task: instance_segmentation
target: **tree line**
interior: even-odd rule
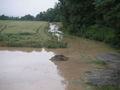
[[[36,21],[44,21],[55,22],[59,22],[60,20],[59,6],[59,4],[56,4],[54,8],[50,8],[46,11],[41,12],[35,16],[35,17],[29,14],[21,17],[10,17],[5,15],[1,15],[0,18],[0,20],[23,20]]]
[[[107,43],[109,43],[114,46],[120,48],[120,0],[59,0],[60,8],[61,20],[63,24],[63,27],[64,31],[70,34],[79,36],[87,38],[96,40],[103,41]]]
[[[5,15],[1,15],[0,18],[0,20],[19,20],[21,18],[17,17],[10,17]]]

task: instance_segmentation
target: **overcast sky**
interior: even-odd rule
[[[5,14],[3,15],[14,16],[23,16],[27,14],[30,14],[35,16],[37,14],[41,11],[45,11],[49,8],[53,8],[56,2],[58,2],[58,0],[0,0],[0,15]]]

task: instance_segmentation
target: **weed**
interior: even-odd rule
[[[116,86],[108,85],[100,86],[94,85],[94,84],[90,82],[86,82],[85,84],[90,86],[94,88],[96,90],[120,90],[120,87]]]
[[[102,65],[102,66],[106,65],[106,62],[98,60],[92,62],[95,64]]]

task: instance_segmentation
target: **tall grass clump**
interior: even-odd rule
[[[114,30],[110,28],[103,26],[98,25],[95,25],[88,27],[85,32],[83,36],[87,38],[97,40],[106,42],[110,42],[114,39],[115,35]]]
[[[86,38],[94,40],[101,41],[108,43],[110,43],[112,45],[114,42],[116,38],[115,36],[116,36],[114,31],[116,30],[113,29],[105,26],[99,25],[95,24],[97,25],[93,25],[87,28],[84,32],[82,36]],[[118,41],[117,45],[119,43]]]

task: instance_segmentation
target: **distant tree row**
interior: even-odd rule
[[[21,17],[22,18],[18,17],[11,17],[3,15],[0,16],[0,20],[23,20],[36,21],[45,21],[56,22],[60,21],[59,7],[59,4],[56,4],[54,8],[50,8],[46,11],[40,12],[40,13],[36,15],[36,17],[33,16],[29,14]]]
[[[11,17],[3,15],[0,16],[0,20],[32,20],[30,21],[35,20],[34,16],[33,16],[29,14],[27,15],[20,17],[22,18],[18,17]]]
[[[1,15],[0,18],[0,20],[19,20],[21,18],[17,17],[11,17],[3,15]]]

